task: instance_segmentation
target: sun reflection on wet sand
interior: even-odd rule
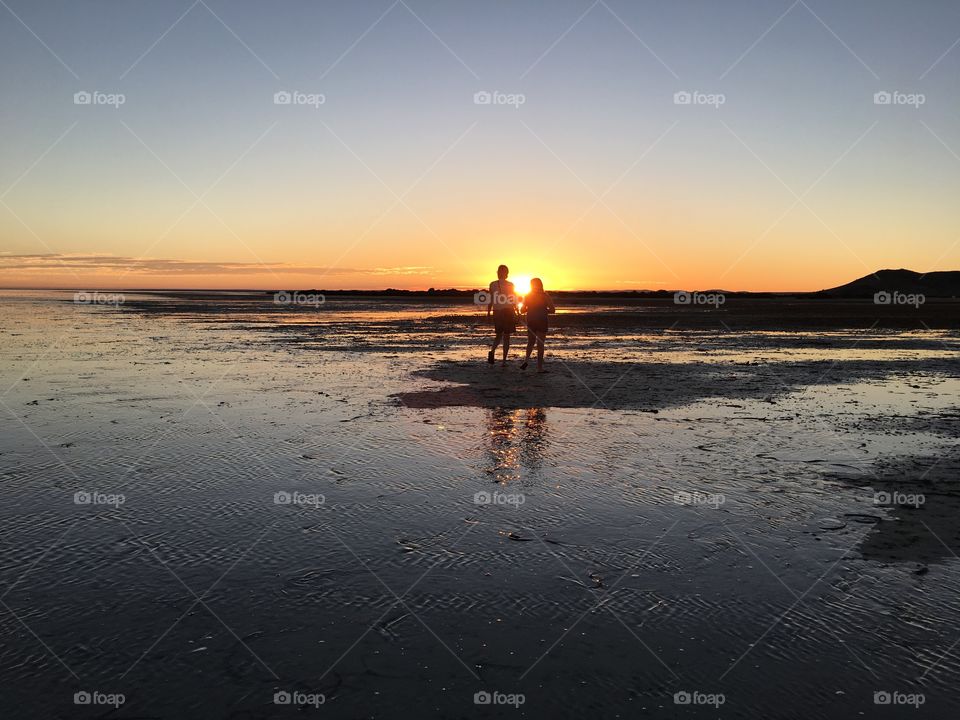
[[[496,408],[485,411],[486,424],[485,433],[486,445],[490,460],[486,472],[491,475],[494,481],[502,485],[519,481],[523,475],[524,471],[539,467],[549,446],[549,439],[546,412],[543,408],[513,409]]]

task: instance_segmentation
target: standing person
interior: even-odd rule
[[[499,265],[497,272],[498,280],[491,282],[489,289],[489,302],[487,308],[487,317],[493,314],[495,330],[495,337],[492,348],[488,353],[487,361],[492,365],[495,361],[496,350],[502,338],[503,342],[503,359],[502,364],[506,365],[510,343],[510,336],[516,330],[517,302],[513,283],[507,281],[509,270],[506,265]]]
[[[521,370],[527,367],[535,343],[537,347],[537,368],[539,373],[548,372],[544,369],[543,362],[545,340],[548,329],[548,315],[556,312],[551,298],[544,290],[542,280],[538,278],[533,278],[530,283],[531,287],[523,302],[523,312],[526,316],[528,336],[525,361],[521,364]]]

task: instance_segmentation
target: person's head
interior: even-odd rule
[[[508,277],[509,271],[508,267],[506,265],[500,264],[497,270],[497,275],[499,280],[504,280]]]
[[[530,281],[530,289],[532,293],[540,294],[544,293],[543,281],[539,278],[532,278]]]

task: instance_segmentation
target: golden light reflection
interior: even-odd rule
[[[547,442],[546,431],[546,412],[541,408],[517,409],[496,408],[489,411],[486,431],[488,448],[492,467],[487,471],[498,484],[504,485],[521,480],[522,470],[536,468],[541,465]]]

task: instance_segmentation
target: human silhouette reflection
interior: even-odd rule
[[[541,467],[549,442],[549,437],[545,410],[541,408],[517,409],[494,408],[487,412],[486,447],[490,463],[487,471],[494,481],[503,485],[520,480],[522,471],[529,471]]]

